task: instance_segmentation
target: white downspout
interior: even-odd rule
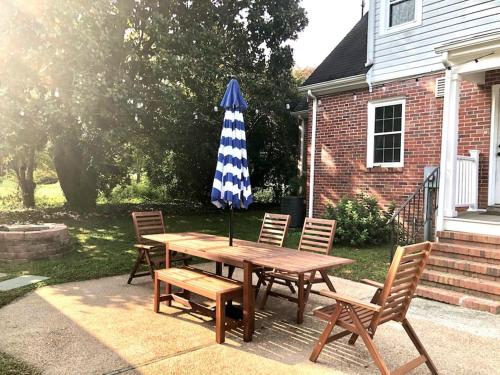
[[[365,64],[366,67],[373,65],[374,61],[374,48],[375,44],[376,20],[376,0],[370,0],[369,4],[368,15],[368,22],[367,45],[367,60]]]
[[[309,183],[309,204],[308,217],[313,218],[314,194],[314,183],[315,165],[316,143],[316,137],[317,115],[317,97],[313,95],[311,90],[308,91],[308,96],[313,99],[312,127],[311,134],[311,157]]]

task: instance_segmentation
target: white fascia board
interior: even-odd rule
[[[358,75],[339,79],[322,82],[305,86],[299,87],[299,92],[307,93],[310,89],[315,95],[323,95],[355,89],[368,87],[365,73],[360,75]]]
[[[463,49],[470,49],[475,46],[478,46],[484,44],[489,44],[490,46],[486,48],[491,48],[491,46],[500,43],[500,32],[488,32],[490,33],[481,34],[460,40],[458,40],[441,44],[435,47],[435,51],[437,54],[441,54],[444,52],[451,52]]]

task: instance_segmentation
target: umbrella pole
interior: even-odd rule
[[[229,217],[229,246],[233,246],[233,209],[232,205],[230,205],[229,210],[230,210]]]

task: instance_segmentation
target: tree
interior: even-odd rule
[[[5,31],[0,39],[0,121],[1,125],[0,140],[0,152],[3,156],[4,162],[15,174],[22,197],[23,204],[27,209],[35,206],[35,192],[34,171],[36,167],[36,153],[44,147],[47,141],[46,116],[48,93],[41,80],[38,72],[43,69],[43,62],[40,58],[40,43],[41,35],[37,32],[35,20],[27,16],[22,12],[17,12],[15,6],[5,3],[0,14],[0,21]],[[27,29],[34,31],[29,40],[25,37]]]

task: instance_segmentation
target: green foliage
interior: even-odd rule
[[[269,188],[254,189],[253,193],[254,199],[256,203],[268,204],[277,203],[278,201],[277,196],[276,198],[275,192],[272,188],[268,187]]]
[[[132,183],[128,185],[117,185],[108,196],[102,196],[99,201],[103,203],[119,204],[128,203],[166,203],[169,201],[168,196],[164,188],[151,185],[147,179],[139,183]]]
[[[145,170],[153,184],[163,187],[168,195],[206,201],[212,182],[223,114],[212,109],[222,98],[229,75],[237,75],[251,109],[245,113],[248,132],[248,148],[253,186],[274,186],[279,191],[294,173],[298,138],[296,122],[287,112],[284,104],[295,96],[296,83],[291,74],[293,59],[289,44],[306,25],[307,20],[298,0],[269,1],[265,0],[211,0],[143,1],[125,0],[90,2],[82,0],[55,0],[41,4],[38,0],[14,0],[6,3],[0,15],[3,33],[0,42],[0,116],[3,124],[8,124],[8,130],[0,140],[0,158],[4,153],[13,154],[20,145],[24,154],[43,148],[48,140],[60,183],[70,206],[79,209],[92,208],[99,191],[108,196],[115,186],[124,184],[130,173]]]
[[[388,242],[390,234],[390,229],[387,223],[388,217],[388,213],[383,212],[378,205],[376,198],[365,194],[361,194],[352,198],[344,197],[340,199],[337,205],[328,204],[324,218],[333,219],[337,220],[336,240],[340,243],[356,246],[375,244],[383,244]]]

